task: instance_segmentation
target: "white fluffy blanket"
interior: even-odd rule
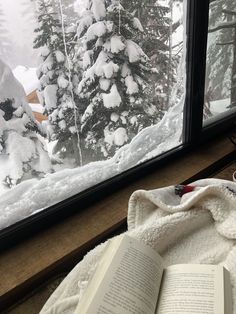
[[[236,183],[224,180],[208,179],[196,181],[193,184],[198,187],[193,191],[182,196],[175,195],[175,191],[174,186],[167,187],[149,191],[140,190],[135,192],[131,197],[129,202],[128,217],[128,234],[137,238],[145,242],[159,252],[164,259],[167,265],[181,263],[223,264],[230,271],[233,290],[234,304],[236,304],[236,249],[235,245],[236,241]],[[53,314],[58,313],[62,314],[73,313],[85,290],[89,280],[93,275],[100,257],[103,252],[106,243],[100,245],[87,254],[84,258],[68,275],[52,295],[46,303],[40,313],[43,314]],[[236,306],[234,306],[234,314],[236,314]]]

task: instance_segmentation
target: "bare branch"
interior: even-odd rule
[[[175,58],[178,54],[179,56],[179,54],[183,49],[183,45],[179,50],[174,56]]]
[[[221,43],[217,43],[215,44],[221,46],[228,45],[232,45],[235,43],[232,41],[230,42]]]
[[[211,33],[222,29],[235,28],[236,26],[236,21],[229,21],[231,22],[227,22],[217,25],[217,26],[210,29],[208,29],[208,33]]]
[[[236,17],[236,11],[229,10],[225,9],[223,9],[222,12],[223,13],[230,15],[235,15]]]
[[[183,41],[180,41],[180,42],[173,46],[172,45],[172,49],[174,49],[179,46],[183,44]]]
[[[173,32],[180,26],[182,25],[182,19],[179,19],[179,20],[174,23],[173,22],[172,28]]]

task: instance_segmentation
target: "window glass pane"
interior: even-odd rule
[[[210,2],[209,21],[207,56],[206,78],[205,89],[204,120],[208,122],[221,118],[226,114],[228,114],[234,111],[236,104],[236,25],[236,2],[232,0],[215,0]]]
[[[76,0],[23,0],[11,1],[0,0],[0,208],[0,229],[63,200],[182,144],[182,130],[183,108],[185,96],[185,13],[183,1],[151,0]]]

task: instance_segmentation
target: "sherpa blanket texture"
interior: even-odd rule
[[[130,198],[128,208],[128,229],[127,234],[145,242],[158,252],[163,258],[167,265],[182,263],[219,264],[223,265],[230,271],[233,290],[234,314],[236,314],[236,249],[235,245],[236,241],[236,183],[230,181],[215,179],[205,179],[191,183],[196,187],[194,191],[185,194],[181,197],[175,194],[175,187],[171,186],[148,191],[142,190],[134,192]],[[43,314],[69,314],[73,313],[81,299],[90,279],[93,275],[100,258],[103,253],[106,243],[103,243],[88,253],[84,258],[69,274],[51,296],[44,306],[40,313]]]

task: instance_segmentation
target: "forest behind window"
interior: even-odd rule
[[[235,109],[236,103],[236,3],[232,0],[212,0],[210,3],[208,37],[206,78],[205,87],[205,98],[204,115],[203,117],[205,121],[215,117],[220,118],[222,114],[227,112],[229,113]]]
[[[186,4],[180,0],[129,0],[15,0],[14,5],[4,0],[0,0],[0,208],[0,230],[14,223],[144,162],[153,158],[182,144],[183,109],[185,100]]]

